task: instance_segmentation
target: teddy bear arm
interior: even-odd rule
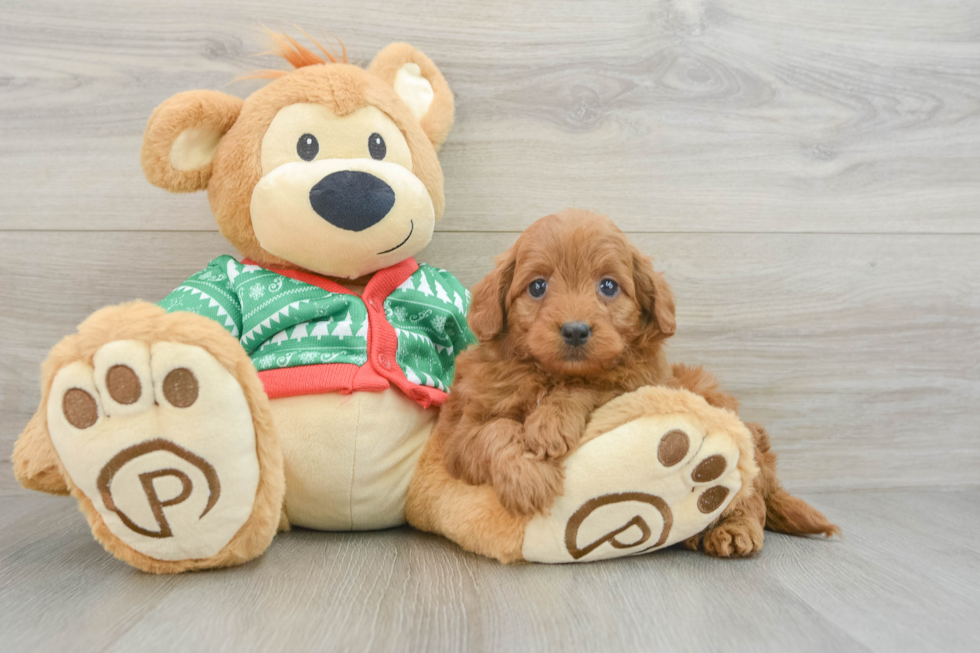
[[[180,285],[165,298],[157,304],[169,313],[187,312],[211,319],[237,339],[241,334],[243,325],[243,310],[234,285],[235,279],[246,267],[230,256],[222,256],[211,261],[205,269],[193,275]],[[251,353],[247,347],[245,353]]]

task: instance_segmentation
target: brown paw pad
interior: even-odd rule
[[[705,514],[711,513],[723,504],[729,493],[729,489],[722,486],[713,486],[704,491],[698,499],[697,504],[700,511]]]
[[[178,368],[169,372],[163,380],[163,393],[168,402],[174,406],[180,408],[190,407],[197,399],[199,392],[199,388],[197,380],[193,373],[188,368]]]
[[[706,458],[697,465],[693,471],[691,476],[694,481],[698,483],[704,483],[713,481],[721,477],[727,467],[727,462],[723,456],[715,454]]]
[[[106,386],[112,399],[122,405],[130,405],[138,401],[141,395],[141,383],[137,374],[127,365],[118,364],[111,367],[106,374]]]
[[[682,461],[686,456],[690,448],[690,437],[683,431],[678,429],[674,429],[665,434],[661,439],[658,448],[658,459],[661,464],[666,467],[671,467],[676,465]]]
[[[90,393],[80,388],[71,388],[63,395],[62,409],[68,423],[79,429],[86,429],[95,424],[98,419],[98,407],[96,401]]]

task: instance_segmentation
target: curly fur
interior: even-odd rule
[[[442,413],[435,432],[448,474],[467,483],[492,487],[501,505],[513,515],[525,517],[547,510],[562,489],[561,462],[577,445],[632,419],[628,404],[607,412],[592,412],[615,398],[647,386],[661,385],[685,389],[703,397],[709,404],[736,412],[739,402],[721,390],[715,378],[699,367],[669,365],[663,351],[664,340],[675,332],[674,299],[667,283],[609,219],[584,211],[568,210],[536,221],[498,261],[495,270],[475,287],[469,322],[483,344],[459,356],[454,390]],[[761,427],[751,424],[756,456],[747,444],[740,458],[744,478],[750,480],[717,523],[687,544],[716,556],[750,555],[762,547],[762,527],[798,534],[821,533],[829,536],[838,532],[819,512],[783,491],[775,475],[775,456]],[[583,347],[570,348],[560,336],[561,324],[577,320],[590,325],[592,335]],[[608,299],[596,291],[600,280],[612,278],[619,284],[619,295]],[[549,282],[543,299],[530,297],[527,284],[539,277]],[[642,391],[621,399],[643,403]],[[755,458],[762,472],[756,475]]]

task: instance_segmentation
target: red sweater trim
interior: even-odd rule
[[[396,288],[417,271],[419,266],[412,257],[394,266],[377,271],[368,282],[361,298],[367,308],[369,325],[367,340],[368,361],[362,366],[351,364],[328,364],[292,367],[258,372],[269,398],[336,392],[347,394],[356,391],[383,391],[392,384],[424,408],[441,405],[448,397],[447,393],[432,387],[415,384],[409,381],[396,361],[397,337],[394,328],[386,319],[383,302]],[[355,294],[334,281],[312,273],[261,266],[280,275],[295,279],[334,293]],[[244,264],[258,265],[249,259],[242,259]]]
[[[348,363],[335,363],[266,370],[258,373],[267,394],[270,398],[286,397],[334,392],[349,394],[355,391],[381,391],[389,388],[389,382],[376,374],[363,374],[364,368]]]

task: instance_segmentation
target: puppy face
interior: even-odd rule
[[[631,347],[672,335],[675,329],[672,293],[664,280],[609,219],[585,211],[567,210],[542,219],[533,224],[499,260],[496,269],[475,287],[470,314],[470,326],[482,341],[505,341],[515,355],[532,359],[549,372],[570,375],[586,375],[618,365]]]

